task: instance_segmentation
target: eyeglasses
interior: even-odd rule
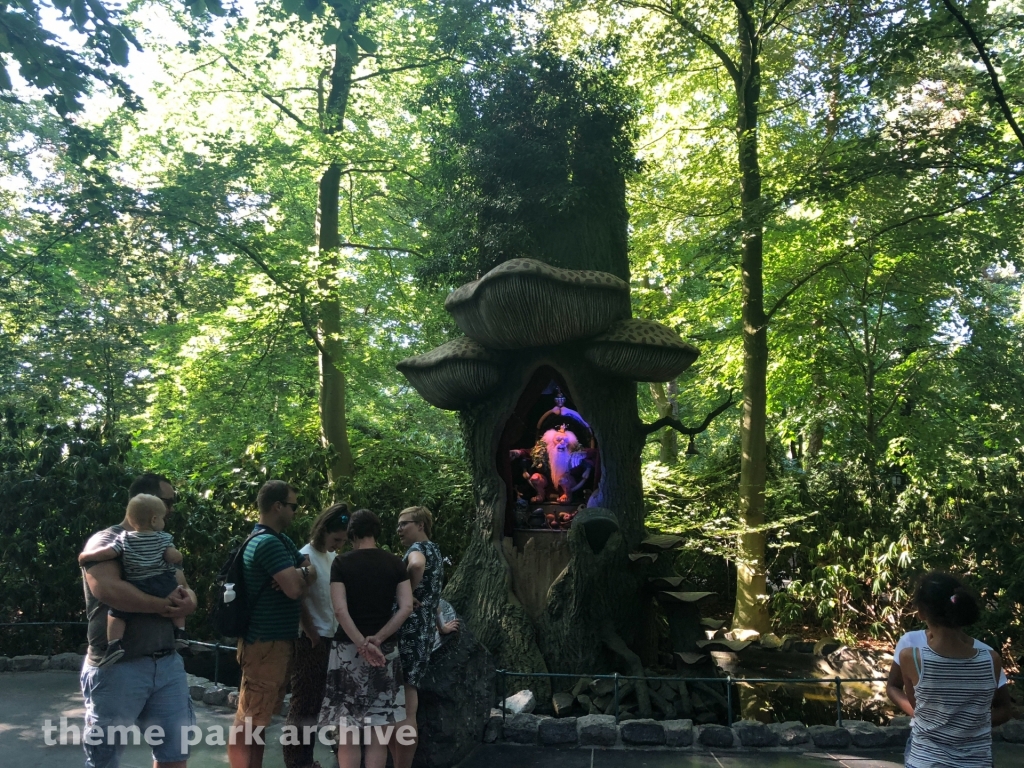
[[[287,507],[291,507],[292,511],[297,511],[298,507],[299,506],[297,502],[282,502],[283,505]]]
[[[175,504],[177,500],[176,496],[168,498],[162,497],[157,497],[164,503],[167,508],[172,508]]]
[[[411,520],[407,520],[405,521],[399,521],[397,524],[397,529],[401,529],[406,525],[415,523],[415,521]]]

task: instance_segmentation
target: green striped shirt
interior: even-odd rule
[[[243,559],[244,575],[250,608],[250,618],[249,627],[244,639],[248,643],[263,641],[295,639],[300,617],[301,601],[291,599],[282,592],[271,587],[273,575],[287,568],[296,567],[304,560],[295,545],[286,534],[275,534],[269,527],[257,524],[253,532],[262,530],[268,532],[252,540],[246,548]]]

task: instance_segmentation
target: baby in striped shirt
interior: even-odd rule
[[[157,597],[169,597],[180,589],[177,577],[177,566],[183,562],[182,554],[174,547],[172,536],[164,531],[166,510],[163,500],[153,495],[141,494],[129,500],[126,516],[135,530],[122,530],[110,544],[104,547],[85,551],[80,555],[80,563],[101,561],[121,558],[124,579],[143,592]],[[108,613],[107,634],[108,648],[97,666],[104,666],[118,661],[125,653],[122,643],[126,625],[125,619],[131,617],[131,613],[110,609]],[[176,648],[187,647],[188,641],[182,617],[173,619]]]

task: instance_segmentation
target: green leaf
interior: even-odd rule
[[[359,32],[352,32],[352,38],[358,45],[361,48],[368,53],[373,54],[377,52],[378,46],[375,42],[365,35]]]
[[[221,0],[206,0],[206,4],[209,11],[212,15],[219,16],[223,16],[227,13],[222,4]]]
[[[128,42],[117,27],[111,29],[109,40],[109,53],[111,61],[118,66],[125,67],[128,65],[129,51]]]
[[[304,0],[282,0],[282,8],[285,12],[296,15],[299,15],[301,11],[305,9],[305,5]]]
[[[9,91],[12,90],[12,83],[6,67],[6,62],[0,62],[0,90],[5,90]]]
[[[197,18],[205,15],[208,9],[205,0],[195,0],[189,7],[189,12],[193,17]]]
[[[72,0],[71,5],[71,15],[76,27],[82,28],[88,22],[89,18],[87,6],[85,0]]]
[[[328,26],[324,32],[323,39],[324,44],[329,46],[334,45],[342,32],[336,27],[332,26]]]

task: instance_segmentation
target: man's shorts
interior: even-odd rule
[[[83,739],[87,768],[116,768],[124,748],[123,739],[118,733],[110,739],[111,726],[131,726],[137,724],[144,735],[150,726],[158,726],[163,735],[158,745],[155,732],[149,740],[154,760],[159,763],[187,761],[189,749],[182,730],[196,723],[182,658],[173,652],[159,658],[142,657],[103,667],[84,665],[81,674],[81,685],[86,707],[86,729],[95,728],[101,730],[102,738],[92,738],[103,743],[91,745]]]
[[[242,723],[250,717],[254,726],[268,726],[274,714],[280,711],[290,677],[295,641],[291,640],[264,641],[249,643],[239,639],[237,657],[242,673],[237,710],[235,718],[235,723]]]

